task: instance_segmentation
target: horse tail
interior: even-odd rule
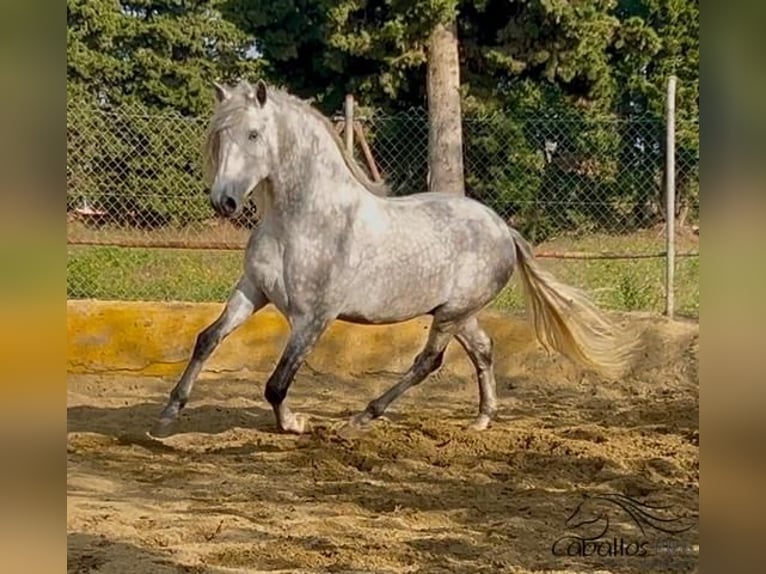
[[[541,268],[534,256],[530,245],[516,230],[510,229],[515,245],[517,263],[531,323],[538,340],[547,351],[555,350],[581,366],[597,371],[610,378],[621,377],[629,367],[632,355],[638,341],[627,333],[620,332],[604,313],[598,309],[585,292],[560,282],[550,273]]]

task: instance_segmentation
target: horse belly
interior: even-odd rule
[[[363,324],[387,324],[401,322],[432,312],[446,301],[450,288],[450,264],[440,269],[432,269],[425,273],[414,273],[412,268],[409,273],[402,273],[403,269],[385,269],[373,274],[357,273],[353,295],[348,298],[338,318],[346,321]]]

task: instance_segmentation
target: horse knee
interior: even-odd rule
[[[494,343],[491,337],[485,334],[483,336],[474,338],[470,343],[466,342],[464,345],[475,368],[480,371],[484,371],[491,369],[493,361],[493,353]]]
[[[494,342],[491,337],[487,336],[477,345],[477,358],[481,366],[485,368],[490,367],[493,361]]]

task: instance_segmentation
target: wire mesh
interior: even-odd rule
[[[617,309],[662,311],[664,295],[665,241],[664,187],[665,127],[661,117],[637,117],[557,115],[525,116],[501,113],[463,119],[463,137],[466,193],[497,211],[531,241],[549,269],[566,281],[589,290],[603,306]],[[69,101],[67,119],[67,196],[68,252],[67,287],[68,298],[223,301],[242,270],[242,249],[259,216],[253,205],[236,221],[224,221],[213,215],[201,175],[201,145],[206,119],[184,117],[175,113],[153,114],[138,106],[106,111],[88,104]],[[375,164],[396,195],[424,192],[428,187],[428,120],[424,110],[359,118]],[[677,237],[676,302],[680,313],[698,314],[698,230],[699,186],[698,121],[678,119],[677,124]],[[497,299],[500,306],[521,307],[522,295],[512,286]],[[360,165],[367,159],[358,151]]]

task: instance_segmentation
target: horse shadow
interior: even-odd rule
[[[170,552],[157,551],[139,547],[128,542],[111,540],[104,536],[95,536],[79,532],[67,533],[67,574],[83,574],[93,572],[152,572],[156,574],[170,574],[204,572],[208,574],[224,574],[225,571],[208,565],[204,567],[181,564],[175,560]]]
[[[98,407],[87,405],[72,406],[67,408],[67,432],[84,432],[100,434],[117,438],[144,435],[155,427],[159,415],[164,404],[159,403],[140,403],[122,407]],[[250,429],[262,432],[276,432],[272,410],[255,406],[236,408],[204,404],[199,406],[185,408],[170,428],[173,434],[195,433],[210,434],[220,434],[235,428]]]

